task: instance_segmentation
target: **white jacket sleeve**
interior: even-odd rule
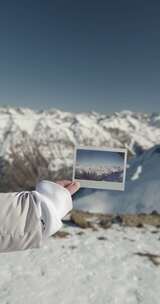
[[[61,220],[73,207],[71,194],[70,194],[69,190],[58,184],[51,181],[45,180],[43,180],[37,183],[35,193],[38,197],[41,203],[41,218],[45,224],[45,227],[43,231],[43,238],[47,238],[55,233],[61,228],[63,224]]]
[[[63,224],[61,220],[72,208],[72,199],[69,191],[58,184],[49,181],[43,180],[36,185],[35,191],[27,191],[3,193],[0,193],[0,252],[23,250],[31,248],[40,248],[43,244],[43,240],[56,232],[61,228]],[[45,221],[45,228],[43,230],[41,220]]]
[[[36,198],[36,197],[32,191],[23,191],[19,192],[0,193],[0,252],[4,252],[22,250],[33,248],[39,248],[43,245],[42,230],[42,225],[40,220],[41,214],[41,209],[40,200]]]

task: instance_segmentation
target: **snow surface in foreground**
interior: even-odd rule
[[[116,304],[159,304],[160,294],[160,266],[155,265],[146,257],[139,256],[134,254],[136,252],[160,254],[160,230],[156,233],[152,233],[157,228],[150,226],[142,228],[121,227],[117,224],[113,224],[112,228],[107,230],[100,228],[96,232],[89,229],[83,230],[77,227],[67,226],[65,223],[63,229],[71,234],[65,238],[49,238],[41,249],[32,249],[21,251],[0,254],[0,304],[33,304],[37,303],[42,304],[70,304],[74,303],[79,304],[101,304],[105,303]],[[101,236],[106,237],[106,240],[97,240]],[[76,233],[80,231],[84,231],[81,236]]]

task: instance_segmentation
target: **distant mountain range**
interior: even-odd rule
[[[81,179],[82,179],[85,177],[86,180],[88,175],[92,181],[92,177],[97,180],[102,180],[108,176],[108,177],[112,175],[114,174],[112,173],[121,173],[122,177],[123,176],[123,172],[124,168],[120,166],[114,166],[110,167],[106,165],[100,166],[99,165],[95,166],[94,167],[94,163],[92,166],[88,165],[80,165],[76,166],[75,171],[75,177]],[[119,177],[119,174],[118,175]]]
[[[82,165],[75,168],[75,178],[78,179],[96,181],[109,181],[122,182],[123,180],[123,166],[122,168],[119,166],[114,166],[110,167],[103,165],[105,166],[91,166],[93,167],[87,166]]]
[[[59,167],[64,166],[70,167],[73,163],[73,151],[75,145],[105,147],[126,147],[133,154],[140,154],[143,150],[151,147],[160,142],[160,113],[153,113],[150,115],[143,113],[136,113],[128,111],[116,112],[110,115],[106,113],[102,114],[96,112],[82,113],[76,113],[64,112],[54,108],[47,111],[35,111],[28,108],[23,108],[1,107],[0,110],[0,156],[7,158],[9,154],[11,146],[27,145],[28,140],[34,141],[41,147],[41,151],[48,157],[51,157],[53,170],[58,170]]]

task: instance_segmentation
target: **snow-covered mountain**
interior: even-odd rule
[[[76,165],[76,170],[80,171],[93,172],[97,172],[97,176],[99,174],[106,173],[104,174],[109,174],[113,172],[123,171],[123,165],[122,167],[120,166],[110,166],[106,165],[102,166],[96,165],[98,166],[94,166],[94,163],[91,167],[91,165]]]
[[[139,153],[142,149],[147,149],[160,142],[160,113],[153,113],[150,115],[143,113],[136,113],[128,111],[116,112],[110,115],[93,112],[85,113],[76,113],[64,112],[53,108],[47,111],[35,111],[28,108],[22,108],[0,107],[0,155],[7,157],[10,150],[11,145],[15,146],[20,143],[21,145],[27,143],[27,139],[31,139],[40,144],[42,150],[49,158],[50,151],[52,151],[53,166],[56,171],[60,165],[72,166],[73,160],[73,149],[76,144],[88,146],[107,147],[126,147],[133,153]]]
[[[125,168],[118,166],[114,166],[110,167],[103,165],[105,166],[98,166],[78,165],[75,169],[75,178],[78,179],[92,180],[105,181],[113,181],[122,182],[123,178],[123,169]]]

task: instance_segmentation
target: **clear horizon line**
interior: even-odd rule
[[[134,111],[127,109],[122,110],[118,111],[104,112],[99,111],[99,112],[92,109],[93,110],[87,111],[69,111],[61,109],[57,107],[50,107],[46,109],[45,108],[41,108],[37,109],[37,110],[29,106],[17,106],[3,105],[1,106],[0,104],[0,109],[13,109],[17,110],[22,109],[27,110],[27,109],[32,111],[36,113],[45,112],[49,112],[55,110],[53,111],[58,111],[66,113],[80,114],[85,113],[94,113],[102,115],[111,115],[119,113],[127,113],[144,114],[151,115],[160,113],[160,111],[146,112],[138,111]]]

